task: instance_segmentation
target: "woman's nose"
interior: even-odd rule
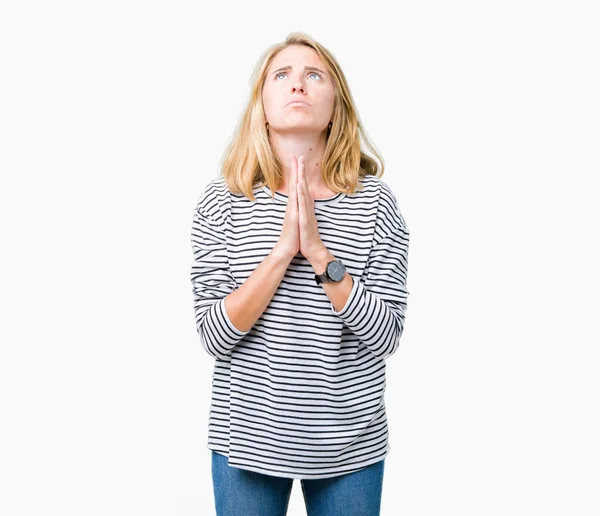
[[[303,84],[301,80],[297,78],[292,81],[292,85],[293,91],[295,91],[299,90],[304,91]]]

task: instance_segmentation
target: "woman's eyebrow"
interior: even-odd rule
[[[304,69],[305,70],[317,71],[325,75],[327,74],[323,71],[315,67],[311,66],[305,66]],[[282,67],[272,72],[272,74],[274,74],[278,72],[288,70],[293,68],[289,65]]]

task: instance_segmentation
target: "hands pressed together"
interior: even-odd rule
[[[304,156],[297,158],[293,156],[291,160],[291,173],[288,184],[288,201],[281,234],[276,247],[286,257],[292,258],[300,251],[303,256],[309,260],[314,256],[326,250],[325,246],[320,237],[318,226],[314,210],[314,200],[309,190],[304,170]]]

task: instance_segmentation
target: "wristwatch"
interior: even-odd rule
[[[341,260],[336,259],[327,263],[325,271],[323,274],[315,274],[314,278],[317,284],[335,282],[340,282],[344,278],[346,269],[344,265]]]

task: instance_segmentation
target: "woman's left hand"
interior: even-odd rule
[[[292,166],[297,166],[297,175],[298,179],[297,186],[299,225],[300,247],[300,251],[303,256],[309,260],[316,254],[324,250],[325,246],[320,237],[317,220],[315,215],[314,206],[314,200],[310,191],[308,185],[304,171],[304,157],[300,156],[298,159],[294,156],[292,159]]]

